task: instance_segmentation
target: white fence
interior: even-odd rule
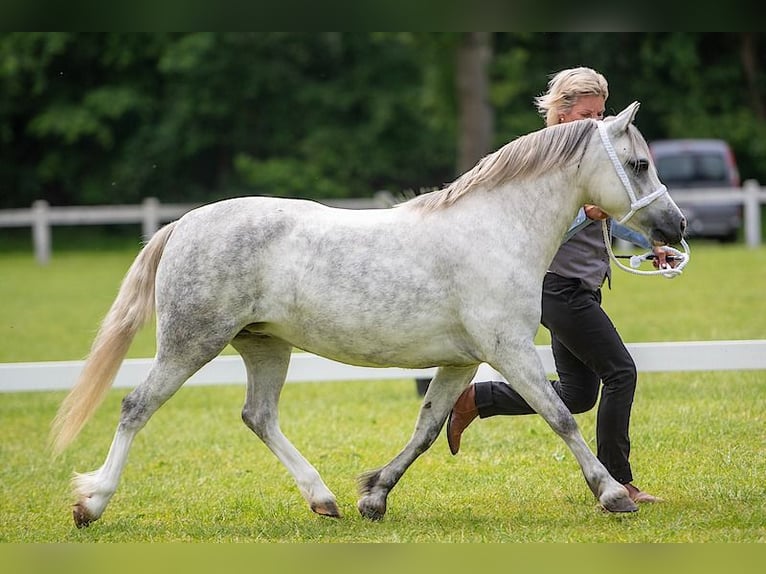
[[[148,238],[164,223],[178,218],[188,211],[198,206],[197,204],[162,204],[155,198],[148,198],[140,205],[84,206],[52,207],[44,200],[37,200],[30,209],[18,209],[0,210],[0,227],[31,227],[36,260],[41,264],[47,263],[51,255],[51,226],[60,225],[137,224],[141,224],[143,237]],[[758,182],[748,179],[741,188],[728,188],[697,190],[683,190],[683,202],[715,204],[720,203],[739,203],[743,204],[745,242],[748,247],[755,248],[761,245],[761,203],[766,203],[766,188],[761,188]],[[321,200],[328,205],[350,208],[381,208],[391,205],[391,195],[386,192],[379,192],[374,198],[337,200]]]
[[[732,340],[728,341],[641,343],[627,344],[640,372],[709,371],[736,370],[766,370],[766,340]],[[347,365],[307,353],[293,353],[287,376],[287,383],[307,382],[425,378],[433,375],[435,369],[370,368]],[[72,387],[83,365],[83,361],[67,361],[63,362],[19,363],[0,364],[0,392],[67,390]],[[213,360],[190,378],[185,385],[207,385],[241,383],[246,382],[246,371],[239,355],[224,355]],[[152,359],[128,359],[122,364],[114,383],[114,387],[133,387],[145,378],[152,363]],[[552,351],[546,346],[538,346],[537,349],[547,373],[555,373]],[[474,380],[502,380],[501,376],[487,365],[482,365]]]
[[[0,210],[0,227],[31,227],[32,231],[35,257],[39,264],[47,264],[51,255],[51,227],[57,225],[70,225],[141,224],[143,238],[148,239],[164,223],[176,219],[201,204],[161,204],[157,198],[147,198],[139,205],[67,206],[50,206],[46,200],[36,200],[31,209],[16,209]],[[374,198],[352,199],[322,200],[327,205],[346,208],[380,208],[390,206],[393,199],[387,192],[379,192]]]

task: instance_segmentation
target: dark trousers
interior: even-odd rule
[[[559,380],[550,382],[572,414],[590,410],[597,402],[600,384],[603,383],[597,416],[597,456],[616,480],[624,485],[633,479],[629,461],[630,448],[629,423],[637,376],[634,362],[612,322],[601,306],[601,290],[593,291],[584,287],[579,280],[566,278],[548,272],[544,278],[542,301],[542,324],[551,332],[551,344]],[[533,414],[534,410],[507,383],[500,381],[476,382],[476,404],[481,418],[502,415]]]

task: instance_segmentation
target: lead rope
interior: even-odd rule
[[[682,260],[676,267],[646,271],[638,269],[642,261],[648,260],[653,253],[650,251],[641,255],[630,257],[631,268],[627,267],[617,260],[611,246],[611,234],[606,220],[602,220],[602,230],[607,251],[611,260],[622,270],[639,275],[662,275],[668,278],[673,278],[681,274],[683,269],[688,263],[690,259],[690,248],[683,238],[681,242],[684,252],[668,246],[663,248],[669,253]],[[628,177],[618,157],[609,137],[606,126],[603,122],[597,122],[598,131],[605,149],[631,201],[630,212],[617,222],[622,224],[632,217],[638,210],[646,206],[667,192],[666,186],[662,185],[656,190],[643,198],[637,199],[631,185]]]
[[[686,241],[682,239],[681,244],[684,250],[683,252],[668,246],[663,247],[667,252],[682,261],[675,267],[649,271],[637,269],[641,263],[648,260],[653,255],[652,251],[630,257],[630,267],[626,266],[619,261],[614,254],[611,245],[611,235],[606,220],[602,220],[602,230],[607,251],[611,260],[622,270],[638,275],[662,275],[667,278],[671,279],[681,274],[684,268],[688,263],[690,259],[690,249]]]

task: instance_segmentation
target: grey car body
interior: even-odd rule
[[[650,148],[661,180],[668,188],[670,194],[684,213],[688,222],[687,233],[689,237],[713,238],[723,241],[733,241],[737,239],[743,220],[741,203],[714,202],[716,203],[699,202],[687,197],[692,190],[698,191],[740,187],[740,177],[733,152],[726,141],[718,139],[675,139],[673,140],[657,140],[650,143]]]

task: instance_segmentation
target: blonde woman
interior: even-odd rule
[[[608,217],[596,206],[586,205],[579,214],[554,258],[544,279],[542,302],[542,324],[550,331],[552,349],[559,380],[550,382],[572,413],[582,413],[594,407],[601,389],[597,418],[597,456],[616,480],[624,485],[635,502],[657,502],[658,498],[642,491],[633,484],[633,475],[629,460],[630,452],[629,424],[637,377],[636,367],[618,332],[601,305],[601,286],[610,280],[610,265],[600,223],[590,224]],[[603,119],[609,86],[603,75],[586,66],[561,71],[551,77],[547,91],[534,101],[547,126],[587,118],[599,120]],[[503,381],[485,381],[470,385],[457,400],[448,420],[447,435],[451,453],[457,454],[462,433],[476,417],[485,418],[497,415],[518,415],[535,413],[522,397]],[[648,249],[648,242],[636,234],[615,224],[611,227],[614,234]],[[665,254],[659,247],[655,252],[661,265],[665,265]]]

